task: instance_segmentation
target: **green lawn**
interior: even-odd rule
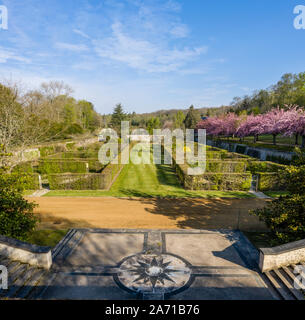
[[[60,240],[64,237],[68,230],[37,230],[33,232],[28,240],[29,243],[35,244],[41,246],[46,246],[55,247]]]
[[[230,192],[226,191],[197,191],[185,190],[181,185],[173,169],[170,165],[156,165],[152,164],[146,165],[142,164],[138,165],[132,164],[125,165],[121,173],[109,191],[61,191],[51,191],[44,196],[48,197],[57,196],[73,196],[96,197],[104,196],[123,197],[153,197],[182,198],[186,197],[207,198],[247,198],[254,197],[253,195],[247,192],[242,192],[234,191]]]

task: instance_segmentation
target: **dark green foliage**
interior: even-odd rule
[[[36,204],[30,203],[23,198],[22,193],[27,182],[27,176],[22,176],[18,173],[6,174],[0,172],[0,234],[5,236],[25,241],[33,230],[34,230],[37,223],[37,217],[33,214],[33,210]]]
[[[185,118],[184,123],[186,129],[195,129],[196,126],[199,120],[199,116],[195,110],[193,106],[191,106]]]
[[[122,121],[126,120],[126,115],[123,110],[123,108],[121,104],[117,104],[112,115],[111,121],[111,125],[118,133],[120,132],[121,124]]]
[[[258,216],[270,229],[275,237],[282,243],[304,239],[305,235],[305,164],[298,167],[294,166],[287,167],[285,174],[281,173],[281,178],[284,177],[286,190],[287,188],[290,193],[290,195],[272,201],[264,208],[251,211],[251,214]],[[270,180],[264,180],[270,184]]]
[[[257,209],[250,212],[259,217],[260,220],[265,222],[267,226],[271,231],[274,236],[282,243],[287,243],[287,242],[300,240],[305,238],[305,195],[292,195],[294,196],[282,197],[269,203],[266,207],[262,209]]]
[[[84,133],[84,130],[83,129],[79,124],[75,123],[73,124],[71,124],[64,132],[64,133],[73,135],[76,134],[80,134]]]
[[[261,191],[283,191],[287,190],[287,181],[285,175],[279,171],[280,172],[261,172],[257,173],[259,177],[258,184],[258,190]]]

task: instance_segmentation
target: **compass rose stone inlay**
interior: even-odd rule
[[[173,292],[185,286],[191,278],[191,270],[184,261],[175,256],[168,254],[156,255],[140,254],[127,258],[120,266],[118,277],[119,282],[126,288],[137,293],[160,293],[164,294]]]

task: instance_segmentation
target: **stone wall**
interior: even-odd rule
[[[207,140],[207,145],[216,147],[224,149],[229,151],[232,152],[242,153],[242,154],[257,158],[263,161],[270,160],[282,159],[284,160],[291,161],[293,157],[296,154],[293,152],[285,152],[263,148],[251,147],[244,144],[232,143],[221,141],[211,140]],[[242,150],[243,152],[240,151]]]
[[[27,243],[14,239],[3,236],[0,235],[0,255],[15,261],[17,261],[46,269],[50,269],[52,262],[52,256],[50,247],[43,247]]]
[[[271,248],[260,248],[260,257],[259,266],[262,272],[268,271],[293,264],[297,264],[301,262],[305,261],[305,240],[298,241],[279,246]]]

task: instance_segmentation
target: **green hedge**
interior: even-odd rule
[[[116,176],[120,171],[124,165],[118,164],[109,164],[101,173],[73,174],[49,174],[48,179],[51,190],[105,190],[109,189],[113,181]]]
[[[25,162],[17,164],[12,170],[12,172],[27,173],[34,173],[33,167],[32,166],[32,162],[28,161],[30,162]]]
[[[48,156],[47,159],[70,159],[79,158],[84,159],[89,158],[93,158],[97,159],[98,157],[98,152],[88,151],[76,151],[72,152],[68,151],[70,152],[59,153],[52,155]]]
[[[55,160],[40,160],[37,168],[37,172],[41,174],[63,173],[67,172],[72,173],[86,173],[87,169],[86,162],[74,161],[66,161],[54,159]]]
[[[277,172],[285,169],[286,167],[286,166],[281,164],[265,161],[248,161],[247,167],[247,171],[249,171],[253,174],[256,174],[260,172]]]
[[[26,175],[25,184],[24,183],[25,190],[38,190],[40,188],[39,181],[39,174],[35,173],[30,174],[30,173]]]
[[[90,173],[85,174],[49,174],[48,177],[49,185],[51,190],[100,190],[107,189],[109,182],[102,174]]]
[[[258,190],[261,191],[285,191],[287,188],[287,183],[284,175],[280,172],[276,173],[272,172],[260,172],[262,173],[258,173],[259,180],[258,181]]]
[[[252,174],[247,172],[243,173],[205,173],[202,175],[196,175],[192,176],[187,174],[187,170],[188,166],[184,164],[185,165],[179,165],[174,162],[174,167],[179,178],[185,189],[196,190],[214,190],[225,191],[225,190],[232,191],[247,191],[250,189],[252,178]]]
[[[208,160],[206,163],[206,171],[207,173],[211,172],[216,173],[242,173],[246,171],[246,163],[243,161],[214,161]]]

